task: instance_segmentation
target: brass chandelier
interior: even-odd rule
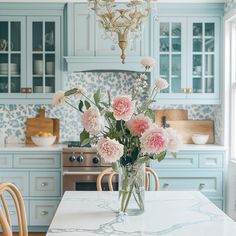
[[[91,9],[95,11],[95,13],[98,17],[98,20],[104,29],[106,33],[116,34],[119,46],[122,52],[121,57],[123,65],[125,63],[126,55],[126,50],[128,42],[128,37],[132,34],[136,35],[140,33],[142,24],[144,20],[149,14],[151,10],[151,0],[135,0],[127,1],[127,3],[121,3],[117,4],[115,0],[89,0],[89,4]]]

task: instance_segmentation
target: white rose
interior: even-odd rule
[[[157,79],[155,83],[156,87],[159,91],[164,89],[168,88],[169,84],[168,83],[165,79],[160,78],[158,79]]]
[[[53,99],[53,101],[52,102],[54,106],[58,106],[62,104],[64,101],[65,100],[64,91],[58,91],[54,94]]]
[[[140,63],[147,69],[153,68],[155,64],[155,59],[151,57],[146,57],[142,59]]]

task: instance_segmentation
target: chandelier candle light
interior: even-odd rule
[[[161,78],[157,79],[153,88],[149,91],[149,95],[141,101],[138,100],[144,95],[147,88],[147,77],[144,72],[138,76],[133,85],[132,89],[128,95],[119,95],[112,99],[108,90],[107,95],[107,99],[103,99],[99,88],[94,94],[92,98],[88,96],[85,89],[80,86],[67,91],[58,91],[53,98],[53,105],[58,106],[64,103],[68,104],[82,113],[82,120],[83,130],[80,135],[80,139],[82,146],[89,143],[97,145],[97,152],[105,161],[112,164],[113,169],[119,173],[119,186],[120,212],[128,215],[139,214],[144,211],[145,175],[145,164],[152,160],[163,161],[168,151],[174,155],[181,146],[181,137],[171,128],[164,128],[156,126],[154,113],[150,106],[155,100],[156,95],[162,90],[167,88],[168,84],[166,80]],[[145,58],[140,62],[147,70],[151,69],[155,63],[154,58]]]
[[[89,4],[92,10],[94,10],[96,15],[99,17],[98,21],[102,26],[104,28],[105,32],[113,34],[113,33],[117,34],[117,38],[119,43],[119,46],[122,51],[121,57],[123,65],[125,63],[126,55],[125,51],[127,47],[128,41],[128,37],[131,37],[130,33],[135,34],[140,33],[142,24],[144,20],[149,14],[151,10],[151,0],[132,0],[125,4],[123,3],[116,4],[114,0],[89,0]]]

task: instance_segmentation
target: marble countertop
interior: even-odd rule
[[[236,223],[232,220],[199,192],[184,191],[178,192],[164,191],[154,192],[145,192],[145,211],[142,215],[136,216],[125,216],[119,215],[117,211],[118,207],[118,192],[83,192],[75,191],[65,193],[53,219],[46,236],[93,236],[97,235],[116,236],[124,235],[135,236],[159,235],[174,236],[227,236],[236,235]]]
[[[49,146],[44,147],[42,146],[39,147],[39,146],[24,144],[7,144],[3,147],[0,147],[0,152],[4,152],[5,151],[9,152],[20,151],[62,151],[62,149],[68,147],[64,144],[60,144]],[[220,145],[210,144],[202,145],[188,144],[184,144],[181,149],[181,151],[222,151],[226,150],[226,147]]]

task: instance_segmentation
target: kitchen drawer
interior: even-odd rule
[[[167,154],[167,155],[164,160],[163,160],[160,162],[156,161],[152,161],[151,163],[151,167],[155,169],[168,168],[198,168],[198,154],[192,153],[194,154],[187,154],[177,153],[177,154],[176,158],[170,154]]]
[[[13,155],[11,154],[0,154],[0,168],[12,168],[13,164]]]
[[[223,168],[223,154],[219,153],[207,153],[209,154],[205,153],[207,154],[200,154],[199,157],[199,167],[202,168]]]
[[[16,209],[15,205],[13,200],[7,200],[6,198],[7,207],[8,205],[9,213],[11,218],[11,222],[12,226],[18,226],[17,212]],[[28,204],[29,204],[28,200],[24,200],[25,209],[27,220],[28,223],[29,221],[29,209]]]
[[[61,196],[61,172],[31,172],[30,175],[30,196],[52,196],[56,197],[57,196]]]
[[[17,168],[30,168],[39,169],[44,168],[42,169],[57,168],[61,168],[61,158],[60,153],[25,153],[23,154],[15,154],[14,157],[14,167]]]
[[[31,200],[30,203],[30,216],[29,225],[32,226],[49,226],[52,220],[55,213],[60,200]]]
[[[0,182],[10,182],[16,185],[20,191],[23,196],[27,196],[29,195],[28,180],[28,174],[27,172],[13,171],[2,171],[1,169],[0,174]]]
[[[213,171],[209,172],[194,172],[190,171],[178,172],[177,171],[173,172],[164,172],[158,171],[157,173],[159,177],[160,185],[160,190],[166,190],[175,191],[173,190],[180,191],[178,190],[196,191],[194,190],[200,191],[207,196],[208,196],[217,197],[215,196],[221,197],[223,193],[222,185],[223,179],[222,172]]]

